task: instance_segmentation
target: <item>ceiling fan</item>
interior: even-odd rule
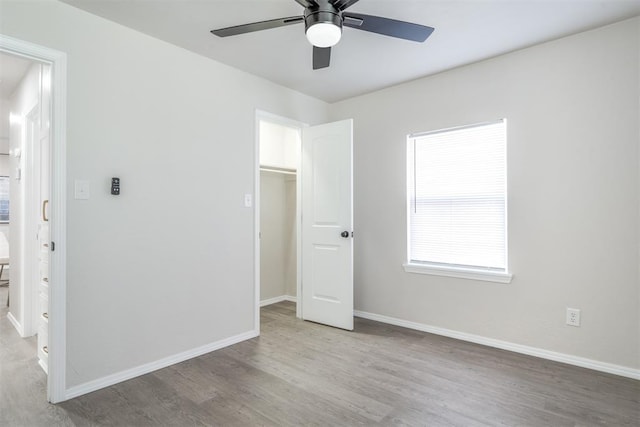
[[[212,30],[211,33],[220,37],[225,37],[280,27],[304,22],[306,37],[313,46],[313,70],[329,67],[330,62],[331,47],[337,44],[341,37],[343,26],[402,39],[420,42],[424,42],[433,32],[434,28],[417,24],[382,17],[346,12],[344,11],[359,0],[294,0],[305,8],[303,16],[294,16],[257,22]]]

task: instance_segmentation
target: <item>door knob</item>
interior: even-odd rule
[[[350,237],[349,236],[349,232],[348,231],[344,231],[341,233],[341,237],[346,238]]]

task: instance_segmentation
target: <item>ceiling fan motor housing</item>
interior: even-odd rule
[[[342,24],[343,20],[339,11],[329,3],[326,4],[319,7],[312,7],[304,9],[305,30],[307,30],[313,25],[319,23],[330,23],[339,27],[342,28]]]

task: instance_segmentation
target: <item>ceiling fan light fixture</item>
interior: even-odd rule
[[[332,23],[324,23],[317,23],[309,27],[306,31],[306,36],[309,42],[314,46],[322,48],[332,47],[338,43],[342,34],[342,29]]]
[[[305,14],[305,32],[308,40],[314,47],[325,48],[332,47],[338,43],[342,34],[342,19],[338,11],[316,10]]]

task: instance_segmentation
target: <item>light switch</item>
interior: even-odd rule
[[[252,195],[250,194],[245,194],[244,199],[244,206],[248,208],[252,207]]]
[[[85,180],[75,180],[75,199],[80,200],[85,200],[89,199],[90,195],[90,182]]]

